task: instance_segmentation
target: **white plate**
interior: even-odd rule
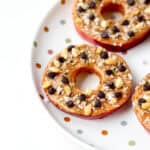
[[[87,145],[96,149],[105,150],[112,150],[112,148],[116,150],[127,150],[131,149],[136,150],[150,150],[150,141],[149,143],[150,136],[141,125],[138,121],[132,109],[131,104],[125,107],[113,114],[103,119],[95,120],[85,120],[74,117],[60,111],[51,104],[46,97],[41,87],[41,82],[42,74],[47,64],[52,57],[61,50],[71,44],[75,44],[88,43],[79,37],[81,36],[77,34],[73,25],[72,16],[72,8],[73,0],[69,0],[63,5],[58,1],[50,10],[46,18],[44,19],[42,24],[35,39],[34,44],[32,56],[32,69],[34,81],[38,94],[41,95],[41,99],[44,104],[50,113],[50,114],[63,129],[70,134],[77,140],[78,139],[79,143],[87,143],[83,145]],[[123,56],[127,61],[133,73],[135,84],[141,80],[144,75],[150,71],[150,38],[139,45],[132,49],[128,51],[128,53]],[[69,123],[63,120],[65,117],[70,119]],[[107,133],[107,135],[103,134]]]

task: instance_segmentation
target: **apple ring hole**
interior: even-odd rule
[[[96,90],[100,85],[100,78],[101,78],[99,73],[92,68],[81,68],[77,70],[75,74],[76,74],[75,77],[75,84],[77,88],[83,91],[92,90]]]
[[[108,4],[103,5],[101,9],[101,14],[104,19],[107,20],[117,21],[121,19],[124,15],[124,11],[125,11],[123,6],[121,4],[111,3],[106,3]]]

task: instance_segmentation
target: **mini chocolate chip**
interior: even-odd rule
[[[143,22],[145,19],[143,15],[139,15],[141,16],[137,16],[137,18],[139,22]]]
[[[128,5],[133,6],[135,4],[135,0],[127,0]]]
[[[74,104],[72,100],[70,100],[66,102],[66,105],[70,108],[74,107]]]
[[[146,103],[146,100],[144,98],[140,98],[138,101],[138,105],[140,106],[144,103]]]
[[[126,26],[129,25],[129,21],[128,20],[124,20],[122,23],[122,25]]]
[[[120,32],[119,28],[117,26],[113,26],[112,29],[112,31],[114,34]]]
[[[94,106],[95,107],[101,107],[102,105],[101,101],[98,99],[96,99]]]
[[[103,91],[99,91],[97,96],[100,98],[105,98],[105,93]]]
[[[109,38],[109,36],[108,32],[104,31],[101,32],[101,37],[105,39]]]
[[[144,0],[144,4],[150,4],[150,0]]]
[[[55,94],[56,90],[55,88],[51,87],[48,89],[48,93],[52,95]]]
[[[143,87],[143,90],[146,91],[150,91],[150,84],[147,82],[146,82]]]
[[[48,76],[50,79],[54,79],[57,74],[56,72],[50,72],[49,71]]]
[[[70,45],[70,47],[69,45],[67,49],[69,53],[70,52],[72,51],[72,50],[75,46],[74,45]]]
[[[84,52],[80,54],[80,56],[81,58],[86,60],[87,58],[88,60],[88,57],[86,53]]]
[[[109,75],[109,76],[114,74],[112,70],[110,69],[109,69],[104,72],[108,75]]]
[[[85,94],[81,94],[79,97],[79,98],[81,101],[85,101],[86,99],[86,95]]]
[[[78,8],[78,12],[80,12],[81,13],[87,11],[85,9],[80,6]]]
[[[95,15],[93,14],[92,13],[89,17],[89,18],[92,22],[95,18]]]
[[[113,82],[109,82],[108,84],[107,82],[107,86],[111,89],[115,89],[115,86]]]
[[[61,81],[65,84],[69,84],[69,81],[67,77],[63,76]]]
[[[107,59],[109,57],[107,52],[106,51],[102,51],[100,54],[100,57],[103,59]]]
[[[122,98],[122,93],[120,92],[116,92],[115,95],[116,98]]]
[[[96,3],[93,1],[91,1],[89,5],[89,9],[94,9],[96,7]]]
[[[129,37],[132,37],[136,34],[132,31],[129,31],[128,34]]]
[[[118,70],[121,72],[125,72],[126,71],[126,67],[122,64],[121,63],[118,67]]]
[[[61,63],[65,62],[65,58],[64,57],[60,57],[59,56],[58,61]]]

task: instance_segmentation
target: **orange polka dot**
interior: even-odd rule
[[[65,4],[66,2],[66,0],[60,0],[61,5],[62,4]]]
[[[36,62],[36,66],[39,70],[41,68],[41,64],[37,63]]]
[[[49,28],[46,26],[45,25],[44,30],[45,32],[49,32]]]
[[[64,121],[66,122],[70,122],[71,120],[71,118],[69,117],[64,117]]]
[[[105,136],[108,135],[108,131],[107,130],[103,130],[102,129],[101,134]]]

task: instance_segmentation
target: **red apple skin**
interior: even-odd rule
[[[145,31],[137,36],[132,40],[130,40],[125,43],[121,46],[117,45],[115,47],[112,43],[108,43],[106,44],[102,42],[92,38],[92,37],[81,30],[80,29],[78,26],[76,26],[75,22],[74,24],[75,28],[78,33],[81,37],[87,41],[96,45],[102,46],[103,47],[110,51],[115,52],[125,52],[129,49],[132,48],[146,39],[150,34],[150,29],[145,30]]]
[[[80,115],[73,113],[71,113],[67,111],[62,107],[61,107],[56,103],[55,102],[55,101],[49,99],[52,104],[59,109],[64,112],[68,114],[72,115],[76,117],[78,117],[82,119],[90,120],[101,119],[109,115],[110,115],[123,107],[128,103],[130,98],[129,97],[128,101],[127,101],[123,104],[116,108],[115,108],[112,110],[108,112],[106,112],[102,114],[94,116],[90,115],[86,116],[84,115]]]

